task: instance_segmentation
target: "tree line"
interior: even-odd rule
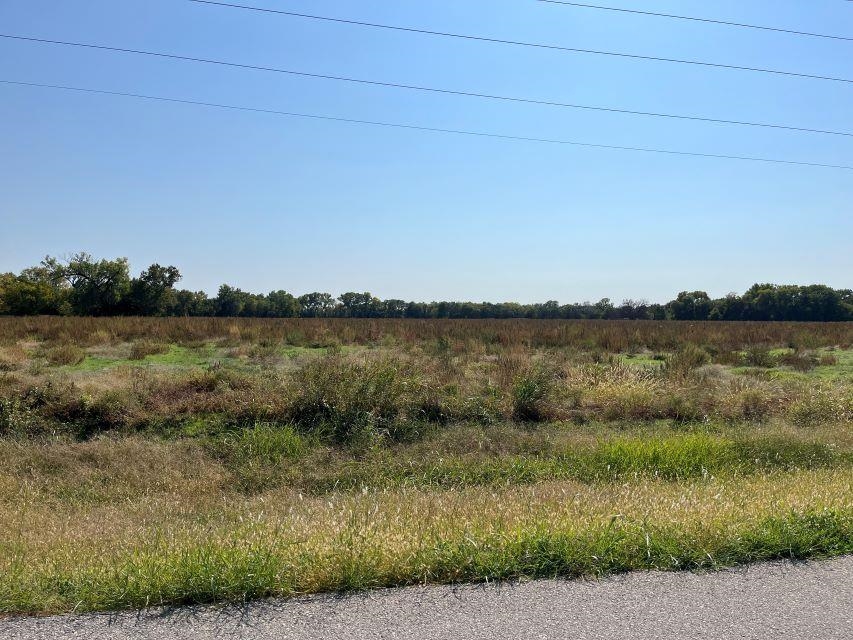
[[[742,295],[732,294],[714,300],[704,291],[681,292],[673,301],[662,304],[628,300],[616,305],[606,298],[594,303],[559,304],[556,300],[532,304],[446,301],[415,302],[393,299],[382,300],[366,292],[346,292],[335,298],[330,293],[312,292],[297,297],[283,290],[262,294],[250,293],[223,283],[214,298],[203,292],[176,288],[182,276],[176,267],[153,264],[133,278],[127,258],[96,259],[83,251],[63,260],[48,256],[37,265],[15,273],[0,274],[0,315],[62,315],[95,316],[122,315],[153,316],[296,317],[395,318],[468,318],[715,320],[797,321],[853,321],[853,291],[816,284],[807,286],[791,285],[755,284]]]

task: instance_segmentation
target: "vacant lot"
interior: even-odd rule
[[[782,557],[800,558],[853,553],[853,324],[591,321],[473,321],[0,318],[0,612],[38,612],[105,609],[407,584],[593,574],[642,568],[691,569]]]

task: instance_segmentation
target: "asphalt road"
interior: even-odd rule
[[[264,601],[241,606],[201,607],[131,613],[0,620],[0,638],[60,640],[83,639],[185,640],[248,638],[256,640],[319,638],[367,640],[381,638],[476,640],[489,638],[548,639],[552,638],[669,640],[703,638],[718,640],[729,638],[853,639],[853,556],[829,561],[804,564],[773,563],[717,573],[639,573],[597,581],[539,581],[513,585],[449,587],[422,587],[379,591],[343,597],[325,596],[286,601]]]

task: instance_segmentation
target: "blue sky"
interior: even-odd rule
[[[135,272],[154,262],[177,265],[184,275],[183,286],[213,292],[223,281],[251,291],[369,291],[383,298],[541,301],[640,298],[663,301],[684,289],[704,289],[714,296],[745,289],[754,282],[853,284],[853,172],[599,150],[403,131],[0,85],[0,271],[19,270],[45,256],[84,249],[98,256],[128,256]],[[0,3],[0,32],[152,50],[312,72],[586,104],[853,131],[853,84],[520,48],[339,25],[169,0],[5,0]],[[336,116],[598,143],[853,164],[853,138],[685,122],[434,95],[0,39],[0,79],[60,84]],[[551,5],[530,0],[359,0],[245,0],[257,6],[496,37],[780,69],[853,78],[853,43]],[[604,4],[853,36],[853,3],[834,0],[608,1]]]

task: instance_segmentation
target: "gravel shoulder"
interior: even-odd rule
[[[713,573],[636,573],[599,580],[547,580],[513,584],[391,589],[344,596],[317,596],[288,600],[269,600],[240,605],[189,607],[138,612],[0,620],[0,639],[198,640],[261,639],[387,639],[474,640],[482,638],[673,639],[773,638],[830,640],[853,637],[853,556],[808,563],[775,562]]]

